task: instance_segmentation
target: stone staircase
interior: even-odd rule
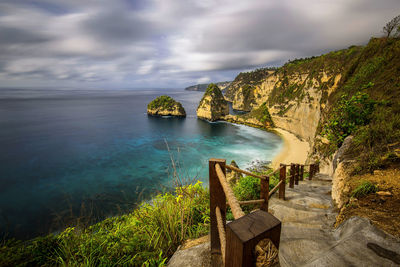
[[[334,209],[331,197],[332,182],[331,177],[321,174],[317,174],[312,181],[307,180],[299,182],[293,189],[286,187],[286,200],[278,199],[276,193],[269,201],[269,212],[282,221],[282,228],[279,252],[279,266],[285,266],[395,266],[400,266],[400,240],[387,234],[373,226],[368,219],[357,217],[352,217],[337,228],[333,227],[337,213]],[[170,261],[168,266],[210,266],[210,245],[209,241],[187,249],[179,249]]]
[[[279,253],[280,266],[399,266],[400,241],[386,234],[375,227],[365,218],[353,217],[336,229],[332,228],[337,214],[334,210],[331,198],[332,181],[330,177],[322,174],[317,174],[312,181],[301,181],[293,189],[286,187],[286,201],[279,199],[275,196],[271,198],[269,206],[270,212],[282,221],[282,229]]]

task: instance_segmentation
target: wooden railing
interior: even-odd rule
[[[319,170],[319,164],[314,164],[306,165],[294,164],[286,165],[281,163],[279,169],[265,176],[252,173],[227,164],[224,159],[209,159],[209,165],[210,214],[211,224],[211,251],[212,255],[221,255],[224,266],[252,266],[254,261],[253,250],[260,240],[269,238],[278,250],[279,249],[281,226],[281,222],[268,212],[268,205],[270,197],[279,189],[279,194],[278,198],[285,200],[285,188],[288,178],[290,188],[304,180],[304,167],[309,166],[309,179],[311,180]],[[238,201],[234,195],[226,179],[226,169],[245,174],[260,179],[260,199],[244,201]],[[259,204],[261,209],[246,215],[239,205]],[[279,170],[279,183],[269,192],[269,177],[276,174]],[[226,225],[226,207],[227,203],[230,207],[235,220]],[[286,171],[286,166],[290,166],[290,174],[287,178]],[[217,262],[212,260],[212,265],[216,266]]]

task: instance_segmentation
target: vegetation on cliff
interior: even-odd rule
[[[206,83],[207,84],[199,84],[190,86],[185,88],[185,90],[192,91],[206,91],[206,90],[210,84]],[[223,82],[219,82],[215,83],[221,90],[222,91],[226,89],[231,83],[230,81],[225,81]]]
[[[328,137],[329,144],[323,144],[319,143],[317,149],[325,155],[330,155],[340,146],[345,136],[350,135],[354,136],[348,156],[356,158],[357,162],[354,172],[359,173],[370,171],[400,163],[400,59],[400,38],[373,38],[362,50],[358,56],[346,70],[337,90],[331,94],[328,100],[328,108],[323,114],[323,119],[320,124],[320,132]]]
[[[208,120],[213,121],[217,120],[226,115],[229,114],[229,108],[227,102],[218,86],[215,84],[210,84],[207,89],[202,98],[197,109],[197,117]]]
[[[84,229],[71,227],[56,235],[53,234],[25,242],[16,240],[3,241],[0,245],[0,266],[7,266],[142,266],[156,266],[163,265],[183,241],[189,238],[195,238],[207,234],[209,230],[209,193],[199,182],[193,185],[178,187],[174,194],[168,193],[156,196],[150,203],[144,202],[131,214],[110,218]]]
[[[162,116],[179,116],[183,117],[187,115],[182,105],[169,96],[165,95],[163,95],[158,97],[149,103],[147,107],[147,113],[151,115]]]

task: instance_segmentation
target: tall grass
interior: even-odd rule
[[[62,266],[119,266],[123,265],[136,266],[152,266],[163,265],[183,240],[200,236],[208,233],[209,221],[209,201],[208,190],[202,187],[201,182],[195,183],[197,184],[178,187],[174,193],[167,193],[158,195],[150,202],[144,202],[132,213],[120,216],[112,217],[86,228],[69,227],[58,235],[50,235],[25,242],[13,240],[4,241],[0,248],[0,266],[53,266],[57,265]]]

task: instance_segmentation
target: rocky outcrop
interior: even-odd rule
[[[224,117],[224,116],[229,114],[229,106],[222,93],[218,86],[214,84],[210,84],[207,89],[202,99],[201,100],[197,109],[197,114],[198,118],[199,118],[211,121],[215,121]]]
[[[186,117],[186,113],[182,105],[169,96],[164,95],[158,97],[149,103],[147,107],[147,114],[154,116],[167,116]]]
[[[185,88],[185,90],[190,91],[206,91],[207,87],[211,84],[196,84],[198,85],[193,85]],[[231,83],[230,81],[226,81],[224,82],[220,82],[214,83],[221,89],[219,90],[224,91]]]
[[[332,198],[337,207],[340,209],[346,204],[348,203],[349,199],[350,188],[348,182],[351,178],[350,171],[353,167],[352,165],[354,161],[350,158],[346,157],[347,152],[350,147],[353,137],[348,135],[345,139],[342,145],[334,155],[332,162],[333,171],[332,188]]]

